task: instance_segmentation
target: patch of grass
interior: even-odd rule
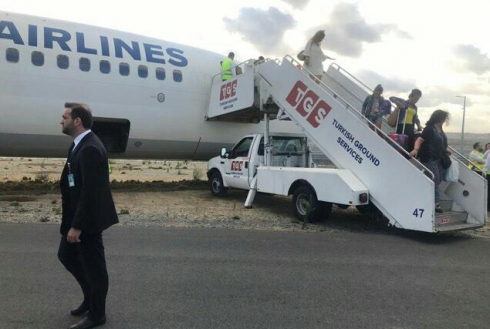
[[[193,180],[196,181],[201,180],[201,178],[203,174],[203,173],[202,169],[198,168],[195,168],[193,171]]]
[[[45,183],[49,182],[49,175],[47,173],[43,172],[38,172],[36,175],[35,180],[36,182]]]
[[[62,213],[62,211],[60,207],[53,207],[52,210],[56,215],[61,215]]]
[[[119,215],[129,215],[129,210],[127,209],[121,209]]]
[[[49,217],[41,217],[39,221],[43,223],[48,222],[50,221]]]
[[[240,216],[239,216],[236,215],[231,218],[234,220],[240,220],[241,219]]]
[[[54,205],[57,204],[57,200],[52,200],[51,203],[52,204]]]
[[[10,206],[15,207],[19,207],[20,205],[20,203],[16,201],[15,201],[11,203],[10,202]]]

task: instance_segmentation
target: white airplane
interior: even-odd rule
[[[113,30],[62,21],[4,12],[0,12],[0,156],[64,157],[71,140],[62,134],[59,122],[66,101],[84,102],[91,107],[95,118],[93,130],[101,137],[112,157],[127,158],[208,159],[216,155],[223,146],[229,147],[246,134],[263,131],[263,124],[226,123],[206,121],[213,76],[221,71],[220,63],[226,56],[196,48]],[[281,122],[274,131],[292,131],[291,123]]]

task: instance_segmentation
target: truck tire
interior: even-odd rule
[[[209,182],[210,190],[214,196],[221,197],[225,196],[227,192],[227,188],[224,186],[222,177],[219,171],[212,171],[214,172],[210,175]]]
[[[308,186],[304,185],[298,187],[294,192],[292,201],[294,213],[299,220],[303,222],[313,222],[318,219],[321,208],[321,206],[313,189]]]
[[[319,202],[319,208],[318,219],[321,220],[328,220],[330,217],[332,210],[333,204],[329,202]]]

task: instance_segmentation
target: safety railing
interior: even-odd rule
[[[293,65],[301,67],[300,69],[304,75],[305,75],[311,80],[319,84],[326,91],[340,103],[345,107],[345,109],[352,113],[359,122],[364,125],[374,130],[382,139],[386,141],[395,148],[399,152],[407,158],[414,165],[421,171],[425,173],[429,178],[433,179],[434,177],[433,173],[425,166],[421,162],[414,158],[410,157],[409,153],[405,149],[395,142],[385,133],[380,129],[375,126],[368,123],[366,118],[345,100],[329,87],[321,80],[312,78],[314,75],[300,63],[290,55],[287,55],[283,58],[290,61]]]
[[[373,90],[349,72],[341,67],[339,64],[334,63],[330,65],[337,70],[342,72],[358,83],[361,86],[370,94],[372,94]],[[448,145],[448,149],[449,148],[453,156],[457,161],[467,167],[470,163],[470,159],[463,155],[457,151],[452,147]],[[362,103],[363,101],[356,95],[342,85],[338,83],[336,83],[353,97]],[[475,168],[476,174],[482,175],[483,171],[478,168]],[[392,128],[392,127],[387,124],[387,119],[382,116],[383,123]],[[392,104],[392,110],[397,107]],[[330,76],[327,72],[323,72],[328,76]],[[392,130],[396,132],[396,127]]]
[[[257,65],[259,65],[265,62],[273,60],[268,58],[267,59],[261,60],[253,59],[249,59],[233,66],[229,70],[233,72],[238,68],[242,69],[242,72],[245,72],[247,68],[252,68]],[[219,81],[222,82],[221,75],[222,77],[223,72],[221,71],[211,77],[211,82],[213,86],[215,82],[218,77],[220,78]],[[276,58],[274,61],[278,61]]]

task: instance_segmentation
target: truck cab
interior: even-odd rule
[[[211,192],[216,196],[223,196],[226,192],[228,188],[249,189],[252,181],[257,172],[257,168],[264,165],[265,159],[264,134],[254,134],[245,136],[230,150],[223,148],[220,155],[211,159],[208,164],[208,177],[210,181]],[[270,138],[271,162],[271,166],[280,167],[301,167],[305,168],[312,165],[310,154],[308,150],[306,137],[298,134],[271,134]]]

